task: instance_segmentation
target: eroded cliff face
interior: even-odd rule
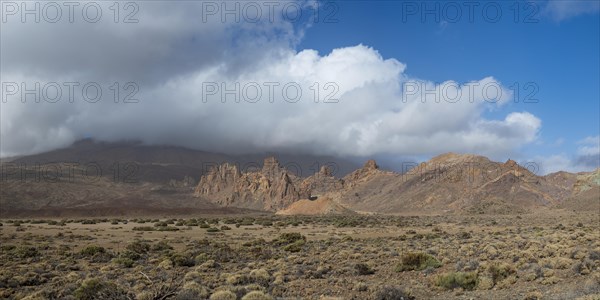
[[[457,213],[500,213],[527,212],[538,208],[553,207],[566,202],[582,204],[577,207],[589,207],[598,194],[598,171],[579,175],[567,173],[539,176],[512,160],[503,163],[490,161],[486,157],[468,154],[447,153],[433,158],[402,174],[381,170],[375,161],[370,160],[362,167],[340,179],[333,177],[329,169],[324,166],[318,173],[306,178],[299,178],[280,166],[276,159],[267,157],[262,168],[251,172],[241,173],[236,166],[225,164],[215,168],[202,178],[196,189],[196,195],[219,205],[270,211],[280,211],[300,200],[317,200],[325,197],[334,205],[358,212],[400,213],[408,212]],[[327,208],[330,204],[318,206],[305,201],[295,206],[295,211],[315,211],[311,209],[304,210],[304,206]]]
[[[224,206],[230,206],[260,210],[275,211],[282,209],[286,207],[297,200],[309,197],[308,191],[300,191],[299,186],[301,179],[292,174],[280,165],[276,158],[270,157],[264,160],[263,168],[257,171],[244,173],[240,172],[237,166],[229,164],[224,164],[211,169],[206,175],[202,177],[195,191],[195,195],[206,199],[214,203]]]

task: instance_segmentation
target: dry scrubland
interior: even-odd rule
[[[600,237],[598,212],[576,213],[562,211],[508,216],[473,215],[469,216],[366,216],[288,217],[271,215],[148,219],[94,219],[2,220],[0,230],[0,298],[17,299],[363,299],[600,299]]]

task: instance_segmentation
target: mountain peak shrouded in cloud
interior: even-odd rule
[[[43,98],[39,103],[30,95],[8,94],[2,106],[0,155],[7,156],[37,153],[66,146],[86,135],[101,141],[139,140],[146,144],[182,146],[200,150],[231,154],[266,152],[270,151],[342,156],[370,156],[385,155],[430,157],[448,151],[477,153],[494,157],[505,157],[538,140],[543,123],[539,116],[526,110],[509,108],[514,90],[491,75],[462,83],[449,78],[441,82],[416,77],[407,72],[411,62],[402,62],[402,57],[382,56],[376,45],[357,43],[352,46],[338,46],[327,52],[298,48],[298,44],[313,24],[277,18],[252,24],[245,22],[225,22],[213,16],[204,19],[196,13],[204,7],[197,3],[177,5],[161,2],[140,3],[139,22],[131,24],[110,22],[72,26],[68,23],[48,24],[13,23],[3,27],[3,38],[12,42],[2,44],[3,61],[2,79],[17,84],[10,87],[25,90],[39,86],[42,95],[48,83],[56,82],[63,96],[54,102]],[[311,1],[300,2],[303,9],[316,4]],[[98,87],[103,97],[93,98]],[[73,98],[66,95],[71,87],[74,92]],[[45,48],[43,56],[33,50]],[[53,92],[56,86],[47,86]],[[136,42],[128,42],[133,36]]]

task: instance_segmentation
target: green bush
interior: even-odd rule
[[[304,246],[306,242],[304,241],[306,240],[298,240],[294,242],[283,247],[284,252],[285,251],[292,252],[299,252],[302,250],[302,246]]]
[[[127,250],[120,254],[120,258],[123,258],[135,261],[135,260],[139,260],[141,258],[141,254],[134,252],[130,250]]]
[[[88,256],[93,256],[99,253],[104,253],[107,251],[103,247],[95,245],[89,245],[81,250],[80,253],[81,255]]]
[[[193,256],[189,253],[173,253],[170,258],[173,263],[174,266],[191,267],[195,265],[195,260]]]
[[[172,250],[173,248],[173,247],[169,245],[167,241],[163,240],[155,244],[151,247],[152,251],[159,251]]]
[[[446,273],[438,276],[435,283],[437,285],[447,289],[452,289],[460,287],[466,290],[473,290],[477,284],[477,279],[478,277],[476,272],[452,272]]]
[[[132,252],[139,254],[146,254],[150,249],[150,244],[147,243],[139,240],[137,240],[131,243],[126,246],[126,249]]]
[[[126,268],[130,268],[134,266],[135,261],[129,258],[125,257],[119,257],[114,259],[113,258],[113,262]]]
[[[429,267],[433,268],[437,268],[441,266],[440,262],[432,256],[428,254],[420,252],[409,252],[401,256],[401,262],[397,264],[396,269],[395,267],[396,272],[399,272],[415,270],[423,270]]]
[[[276,245],[285,245],[294,243],[300,241],[305,241],[306,239],[307,238],[299,233],[293,232],[295,233],[283,233],[276,239],[272,242]]]

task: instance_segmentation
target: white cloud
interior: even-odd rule
[[[600,155],[600,136],[592,136],[584,138],[577,143],[581,145],[576,152],[580,155]]]
[[[588,14],[597,14],[600,10],[600,2],[593,0],[549,0],[546,5],[542,9],[542,13],[549,17],[558,22],[581,15]]]
[[[537,163],[540,167],[541,174],[546,174],[559,171],[577,172],[592,171],[600,167],[600,136],[592,136],[582,139],[576,143],[580,145],[577,149],[575,156],[570,156],[564,153],[547,156],[536,156],[533,161]]]
[[[3,40],[3,56],[12,58],[2,72],[3,80],[16,82],[95,81],[103,84],[106,100],[91,104],[78,97],[72,104],[64,99],[57,103],[21,103],[16,95],[1,105],[1,155],[32,153],[67,145],[76,139],[90,135],[101,140],[140,139],[148,143],[165,143],[223,152],[248,152],[264,150],[281,150],[340,155],[431,155],[446,151],[471,152],[494,156],[512,152],[536,140],[542,122],[529,112],[513,112],[498,120],[485,118],[486,110],[506,104],[511,97],[510,90],[492,77],[466,83],[450,81],[438,84],[426,80],[411,78],[405,73],[407,65],[395,59],[382,57],[375,49],[362,45],[338,48],[325,55],[310,49],[296,51],[294,46],[305,27],[293,25],[282,21],[254,26],[247,24],[197,23],[197,16],[183,5],[171,5],[164,12],[157,8],[145,10],[145,17],[163,24],[159,27],[145,23],[122,30],[117,26],[104,30],[63,25],[60,31],[45,27],[41,30],[29,27],[13,29]],[[238,81],[241,89],[256,84],[261,87],[262,96],[257,103],[235,102],[230,94],[223,104],[219,92],[203,101],[203,83],[226,83],[229,89]],[[110,86],[115,80],[139,82],[138,103],[113,103]],[[282,94],[285,83],[298,83],[303,94],[297,102],[289,103]],[[72,49],[77,42],[68,38],[71,31],[80,38],[91,37],[88,57]],[[276,83],[275,96],[270,100],[266,83]],[[337,99],[338,103],[322,103],[328,94]],[[37,35],[45,35],[45,41],[55,39],[53,43],[36,42]],[[113,50],[100,50],[104,44],[116,46]],[[35,49],[44,49],[45,56],[39,56]],[[319,100],[314,101],[318,82]],[[288,96],[296,97],[292,88]],[[26,44],[20,47],[18,42],[25,40]]]

